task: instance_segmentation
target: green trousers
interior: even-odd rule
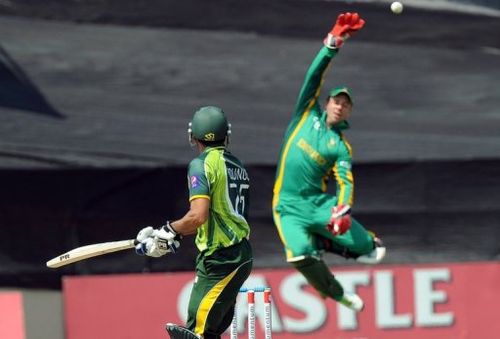
[[[324,248],[321,239],[324,238],[329,239],[337,252],[343,252],[344,249],[349,252],[358,256],[366,254],[373,250],[373,236],[356,219],[352,218],[352,225],[349,231],[342,235],[335,236],[325,228],[330,219],[332,207],[336,205],[336,197],[326,194],[306,200],[297,199],[294,204],[282,204],[276,207],[273,211],[274,221],[285,248],[286,255],[288,261],[295,261],[302,257],[319,256]]]
[[[245,238],[238,244],[218,250],[206,257],[202,252],[197,258],[196,269],[196,279],[191,294],[188,309],[188,318],[186,327],[198,335],[202,335],[204,339],[219,339],[231,323],[239,290],[250,274],[253,262],[251,246]]]

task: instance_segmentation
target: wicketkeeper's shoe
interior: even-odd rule
[[[356,260],[357,261],[361,263],[368,264],[376,264],[380,262],[385,257],[386,253],[386,248],[383,244],[383,242],[379,238],[374,235],[374,240],[373,238],[374,243],[374,247],[373,251],[367,254],[357,257]]]
[[[357,294],[349,292],[344,292],[344,294],[342,298],[339,302],[343,305],[357,312],[363,311],[364,307],[364,303],[363,301]]]

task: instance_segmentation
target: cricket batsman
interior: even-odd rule
[[[253,260],[251,247],[248,240],[250,228],[247,222],[250,184],[248,173],[238,158],[229,152],[227,148],[230,126],[223,111],[216,106],[204,106],[195,112],[188,130],[191,144],[198,150],[199,155],[189,163],[188,178],[190,209],[181,219],[170,222],[158,229],[151,227],[143,228],[137,235],[138,244],[135,250],[138,254],[157,257],[176,252],[180,245],[181,238],[191,234],[196,234],[195,242],[199,252],[196,261],[196,277],[189,300],[187,322],[186,327],[168,323],[167,330],[172,339],[191,339],[196,338],[219,339],[231,323],[239,290],[251,272]]]
[[[325,250],[365,263],[374,264],[380,262],[385,255],[385,248],[379,238],[369,232],[350,215],[353,202],[354,179],[351,171],[352,155],[351,147],[343,134],[349,127],[348,121],[353,107],[353,97],[350,89],[342,86],[329,90],[323,110],[318,100],[325,74],[331,62],[347,39],[363,28],[365,21],[356,13],[345,13],[339,15],[333,27],[324,40],[324,45],[309,66],[281,147],[273,193],[273,218],[286,253],[287,261],[293,265],[324,298],[331,298],[356,311],[361,311],[365,305],[362,299],[354,293],[346,292],[322,259]],[[336,181],[336,195],[327,194],[327,184],[330,177]]]

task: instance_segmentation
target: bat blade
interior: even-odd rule
[[[74,249],[53,258],[46,263],[47,267],[52,268],[58,268],[75,262],[102,255],[110,253],[124,250],[132,248],[135,246],[135,239],[128,239],[130,240],[125,240],[108,242],[93,244],[80,247]]]

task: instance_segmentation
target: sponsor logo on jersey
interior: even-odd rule
[[[193,188],[193,189],[198,187],[199,185],[199,180],[197,176],[191,176],[190,178],[191,188]]]
[[[313,128],[317,130],[319,130],[321,126],[321,124],[318,117],[313,117]]]
[[[339,166],[343,167],[350,170],[351,168],[351,163],[348,161],[340,161],[339,164]]]
[[[322,165],[326,164],[326,159],[320,155],[320,153],[311,146],[305,139],[302,138],[297,142],[297,146],[301,149],[307,154],[308,154],[310,158],[320,165]]]

